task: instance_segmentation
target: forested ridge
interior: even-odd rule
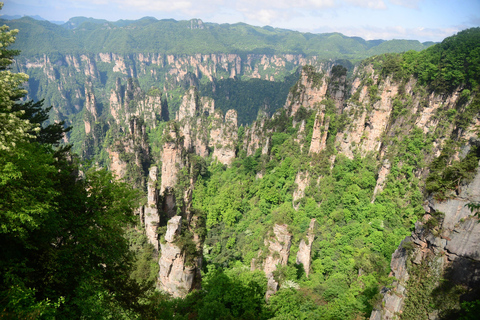
[[[217,53],[238,53],[279,54],[286,53],[295,54],[316,55],[323,59],[335,58],[360,59],[376,54],[388,52],[398,52],[412,50],[421,50],[433,44],[429,42],[423,43],[413,40],[375,40],[367,41],[358,37],[348,37],[338,33],[314,34],[269,27],[256,27],[244,23],[228,24],[204,23],[199,19],[193,19],[189,21],[178,21],[171,19],[158,20],[149,16],[138,20],[122,20],[111,22],[105,20],[80,17],[72,18],[62,26],[45,21],[40,21],[27,17],[7,22],[10,26],[23,30],[15,47],[21,50],[28,57],[52,53],[62,54],[73,53],[83,54],[107,52],[124,54],[161,52],[165,54],[183,54],[187,55]]]
[[[454,199],[475,178],[480,158],[477,126],[480,108],[480,28],[466,30],[422,51],[383,54],[365,59],[354,66],[345,60],[304,67],[277,83],[254,79],[188,79],[164,90],[155,87],[145,92],[138,80],[118,81],[109,102],[96,103],[93,89],[79,116],[73,118],[74,129],[61,122],[47,121],[51,107],[26,99],[27,93],[21,86],[28,76],[9,70],[19,52],[10,49],[17,33],[3,26],[0,35],[0,255],[0,315],[8,319],[364,319],[385,307],[384,293],[397,285],[395,277],[390,277],[392,256],[396,249],[414,253],[415,243],[402,240],[420,228],[430,235],[441,237],[442,211],[425,213],[425,201]],[[453,282],[449,277],[435,278],[428,265],[411,257],[411,277],[423,285],[408,284],[403,314],[397,314],[399,319],[426,319],[433,312],[446,319],[474,319],[479,305],[479,291],[466,284]],[[91,35],[85,41],[101,36],[107,41],[122,42],[111,35],[126,29],[147,33],[155,25],[166,24],[167,31],[182,25],[185,42],[190,32],[223,32],[232,31],[251,35],[247,49],[290,51],[274,42],[297,43],[299,33],[241,25],[204,25],[205,29],[186,29],[203,23],[147,20],[113,22],[72,19],[69,28]],[[42,24],[69,39],[70,29],[24,18],[16,22],[20,26]],[[172,251],[182,262],[166,273],[164,259]],[[319,47],[332,45],[323,36],[301,35],[317,42]],[[167,283],[163,276],[182,274],[181,283]],[[186,54],[202,53],[202,49],[182,47]],[[174,297],[162,291],[157,288],[174,288]],[[61,140],[68,133],[75,147]],[[298,256],[308,246],[308,260]],[[254,43],[267,38],[267,48]],[[271,274],[266,274],[269,261],[274,261]],[[35,54],[33,46],[28,45],[28,54]],[[193,277],[192,287],[183,287]],[[142,42],[133,41],[143,51]]]

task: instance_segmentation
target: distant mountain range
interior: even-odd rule
[[[21,50],[23,55],[29,56],[55,52],[60,53],[69,53],[73,52],[92,53],[110,52],[120,54],[141,53],[189,54],[232,53],[287,54],[301,54],[307,56],[315,56],[321,59],[340,59],[359,60],[373,55],[391,52],[419,51],[431,46],[433,42],[420,42],[416,40],[365,40],[359,37],[348,37],[339,33],[314,34],[270,27],[257,27],[242,23],[228,24],[206,23],[199,19],[184,21],[177,21],[172,19],[158,20],[149,16],[138,20],[121,20],[113,22],[102,19],[75,17],[62,24],[47,21],[39,16],[30,17],[0,16],[9,26],[20,30],[15,47]]]
[[[30,17],[36,20],[43,21],[48,21],[52,23],[60,25],[65,24],[65,21],[56,21],[44,19],[44,18],[38,15],[23,15],[29,17]],[[24,16],[18,15],[2,15],[1,14],[0,19],[7,20],[15,20],[20,19]]]

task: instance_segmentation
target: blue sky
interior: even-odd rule
[[[206,22],[229,23],[242,22],[258,26],[269,25],[275,27],[314,33],[339,32],[349,36],[357,36],[367,39],[416,39],[422,41],[439,41],[466,28],[480,26],[480,0],[271,0],[4,0],[5,5],[0,13],[6,15],[39,15],[47,20],[66,21],[71,17],[82,16],[106,19],[113,22],[122,19],[138,19],[145,16],[152,16],[158,19],[172,18],[178,20],[188,20],[194,18],[199,18]]]

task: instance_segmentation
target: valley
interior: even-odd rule
[[[18,37],[14,48],[22,50],[12,65],[12,71],[29,75],[26,97],[52,107],[47,124],[63,122],[73,128],[63,135],[62,143],[78,155],[78,177],[95,177],[95,168],[106,168],[112,176],[101,179],[136,190],[139,202],[118,205],[117,212],[131,208],[130,221],[119,219],[121,232],[108,223],[98,228],[95,222],[80,232],[116,230],[122,234],[132,258],[125,252],[127,271],[112,257],[94,259],[92,270],[103,264],[105,270],[118,265],[120,275],[143,287],[122,297],[121,303],[115,300],[115,288],[103,287],[92,289],[99,297],[97,301],[63,293],[52,281],[37,297],[63,302],[45,309],[59,319],[89,314],[98,318],[191,319],[470,319],[479,308],[478,280],[480,257],[478,213],[479,194],[480,28],[466,29],[438,44],[407,41],[367,41],[338,34],[306,34],[280,29],[204,23],[200,20],[170,21],[151,19],[117,22],[73,18],[65,28],[23,17],[8,24],[27,33]],[[104,197],[100,211],[122,199],[113,194]],[[111,189],[92,184],[83,189],[101,193]],[[1,187],[10,185],[13,176],[4,171]],[[46,29],[35,40],[32,25]],[[2,164],[15,163],[12,155],[0,157]],[[47,279],[54,265],[37,272]],[[107,274],[106,283],[116,283],[115,271]],[[77,203],[94,201],[87,193]],[[123,252],[105,239],[106,246]],[[17,264],[13,252],[6,255]],[[174,33],[182,35],[176,43]],[[44,43],[35,49],[36,40]]]

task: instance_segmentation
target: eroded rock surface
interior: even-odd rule
[[[159,279],[160,289],[171,294],[174,297],[184,297],[188,293],[199,285],[199,279],[197,279],[197,273],[196,266],[189,261],[183,249],[177,241],[180,237],[182,225],[182,216],[175,216],[168,221],[166,234],[164,238],[165,242],[160,244],[161,252],[159,263],[160,268],[159,275]]]
[[[316,219],[311,219],[306,239],[301,239],[299,247],[299,251],[297,252],[296,261],[297,264],[302,264],[307,278],[310,272],[311,258],[311,253],[313,242],[315,238],[315,229],[314,231]]]
[[[158,245],[157,230],[160,222],[160,218],[158,210],[158,192],[157,185],[158,168],[155,166],[150,168],[149,173],[149,179],[147,185],[147,203],[144,209],[144,222],[146,234],[148,239],[150,243],[154,245],[155,249],[157,250],[159,249]]]
[[[465,204],[480,201],[480,170],[477,168],[477,174],[472,182],[463,187],[459,195],[453,198],[442,201],[431,199],[425,205],[426,212],[422,221],[417,222],[412,236],[406,238],[392,256],[391,266],[393,275],[397,279],[392,289],[385,292],[383,299],[383,309],[373,311],[370,319],[396,319],[396,314],[401,313],[402,307],[408,295],[406,284],[409,278],[407,263],[408,258],[414,264],[420,264],[428,258],[432,268],[431,273],[436,274],[440,277],[448,277],[454,284],[474,288],[480,285],[480,227],[479,220]],[[439,226],[435,228],[435,233],[426,227],[426,222],[430,219],[439,219]],[[414,246],[409,254],[404,247],[406,243],[411,243],[406,246]],[[435,311],[429,315],[433,320],[438,318]]]
[[[265,244],[268,249],[269,253],[263,264],[263,269],[268,279],[268,284],[267,288],[266,299],[267,299],[277,291],[279,286],[278,282],[274,279],[274,275],[273,273],[276,269],[276,265],[286,265],[289,257],[292,238],[292,234],[289,233],[288,229],[288,225],[284,224],[283,225],[275,224],[273,228],[274,236],[265,240]]]

